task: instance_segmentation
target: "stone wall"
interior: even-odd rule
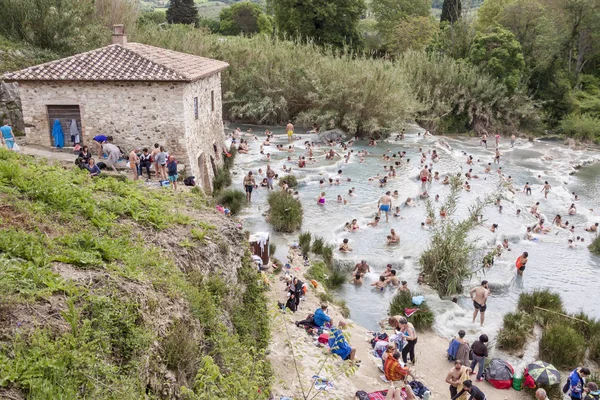
[[[219,73],[202,80],[191,83],[184,88],[184,112],[186,137],[191,175],[195,175],[197,183],[202,185],[203,189],[210,193],[212,189],[212,180],[214,176],[214,170],[211,156],[214,161],[214,166],[218,168],[223,163],[222,154],[225,139],[222,115],[221,82],[221,77]],[[196,120],[194,101],[197,97],[198,111],[198,117]],[[214,110],[211,98],[211,91],[214,97]]]
[[[24,125],[21,110],[21,105],[18,90],[18,85],[15,83],[9,83],[0,81],[0,124],[5,119],[9,120],[14,132],[18,134],[24,132]]]
[[[50,130],[46,105],[80,105],[83,144],[90,144],[94,136],[101,134],[112,135],[115,143],[126,152],[135,147],[151,147],[155,142],[164,145],[169,152],[182,160],[186,160],[187,148],[183,107],[183,95],[185,83],[137,82],[21,82],[19,86],[27,143],[51,147]]]

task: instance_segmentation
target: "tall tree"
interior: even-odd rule
[[[259,4],[247,1],[243,1],[234,4],[230,7],[222,9],[219,16],[220,22],[220,33],[227,35],[238,35],[242,33],[245,35],[252,35],[259,32],[264,33],[271,33],[273,29],[269,17],[265,15]]]
[[[313,40],[319,44],[341,47],[348,45],[359,47],[362,41],[358,28],[359,19],[367,9],[364,0],[346,0],[342,1],[320,0],[268,0],[268,5],[274,16],[276,25],[280,32],[289,36]]]
[[[385,47],[390,47],[395,42],[397,26],[401,21],[410,17],[426,17],[430,15],[431,4],[431,0],[372,0],[371,7],[374,16],[377,21],[376,26]]]
[[[462,4],[461,0],[444,0],[442,8],[441,19],[440,17],[440,22],[448,22],[452,24],[458,20],[461,16]]]
[[[198,10],[193,0],[170,0],[169,6],[166,12],[167,22],[171,24],[175,23],[178,24],[196,24],[198,20]]]

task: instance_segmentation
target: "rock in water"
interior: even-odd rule
[[[341,130],[337,129],[332,129],[334,130],[330,130],[319,133],[315,141],[321,143],[327,143],[331,141],[337,142],[341,141],[345,141],[346,139],[347,134]]]

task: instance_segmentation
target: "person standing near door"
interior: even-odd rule
[[[9,124],[9,120],[4,120],[4,124],[3,125],[0,129],[1,134],[0,136],[2,141],[2,145],[8,149],[11,150],[13,149],[15,142],[14,136],[12,128]]]

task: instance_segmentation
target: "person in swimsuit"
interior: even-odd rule
[[[352,251],[352,249],[349,245],[349,239],[345,238],[339,248],[339,251],[347,253]]]
[[[473,301],[474,310],[472,323],[474,323],[476,319],[478,313],[480,313],[480,323],[483,327],[485,317],[485,313],[487,308],[487,299],[490,293],[488,282],[487,280],[483,280],[480,287],[473,288],[470,292],[470,296]]]
[[[426,167],[424,167],[421,171],[419,176],[423,186],[427,183],[428,179],[429,173]]]
[[[519,276],[523,276],[523,273],[526,267],[526,265],[528,261],[528,254],[529,253],[525,252],[520,256],[518,257],[515,264],[517,269],[517,273]]]
[[[550,183],[549,185],[548,181],[545,181],[544,185],[541,192],[544,192],[545,196],[545,199],[547,199],[547,196],[551,188]]]
[[[243,182],[245,190],[247,202],[251,202],[252,192],[254,187],[256,187],[256,183],[252,171],[249,171],[247,176],[244,177],[244,181]]]
[[[293,139],[294,129],[294,125],[290,122],[292,121],[288,121],[288,123],[286,126],[286,130],[288,138],[288,142],[291,143],[292,143]]]
[[[325,192],[322,192],[320,196],[319,196],[317,200],[317,204],[322,206],[325,205]]]
[[[499,165],[500,161],[500,152],[498,148],[496,148],[495,152],[495,156],[494,163],[498,163]]]
[[[355,265],[355,267],[353,271],[352,270],[352,275],[361,274],[359,275],[363,276],[367,273],[370,273],[370,267],[365,260],[361,260],[361,262]]]
[[[481,145],[485,145],[486,149],[487,147],[487,134],[484,133],[481,137]]]
[[[267,165],[266,171],[268,186],[268,188],[272,190],[274,189],[273,185],[274,181],[273,181],[276,175],[274,171],[271,169],[270,165]]]
[[[378,205],[379,213],[385,213],[387,223],[389,220],[389,213],[392,207],[392,199],[390,195],[392,193],[389,191],[387,191],[384,196],[382,196],[378,202]]]
[[[526,195],[531,195],[532,191],[531,193],[531,188],[528,181],[527,183],[526,181],[526,183],[523,190],[524,191]]]

